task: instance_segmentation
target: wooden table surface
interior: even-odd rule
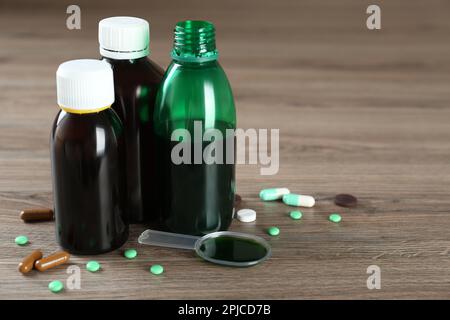
[[[256,0],[151,2],[129,1],[122,3],[78,1],[82,11],[82,30],[72,31],[65,29],[67,1],[22,1],[2,0],[0,13],[0,299],[191,298],[273,298],[277,299],[328,298],[450,298],[450,26],[448,1],[262,1]],[[242,206],[255,209],[259,215],[255,223],[233,222],[231,230],[260,235],[269,240],[273,249],[273,258],[262,264],[245,270],[217,266],[198,260],[193,252],[141,246],[135,243],[144,226],[132,226],[130,239],[125,247],[137,248],[139,257],[131,261],[123,259],[121,250],[95,257],[103,266],[101,273],[91,274],[83,268],[89,257],[73,256],[70,263],[81,267],[81,289],[52,294],[46,289],[50,280],[67,280],[66,265],[43,273],[33,272],[25,277],[17,271],[17,263],[32,249],[41,248],[46,255],[57,250],[53,223],[25,224],[17,216],[23,208],[52,206],[49,142],[50,127],[57,110],[55,99],[55,72],[59,63],[73,58],[98,57],[97,20],[110,15],[136,15],[151,20],[152,59],[164,66],[168,65],[174,22],[187,18],[208,19],[216,23],[221,62],[234,88],[239,128],[280,128],[280,171],[274,176],[259,176],[259,166],[240,165],[237,170],[237,190],[243,198]],[[273,186],[288,187],[294,192],[313,195],[318,199],[315,208],[305,208],[302,221],[293,221],[287,216],[290,208],[281,203],[263,203],[258,198],[259,189]],[[382,30],[372,32],[365,27],[366,9],[370,3],[380,4],[382,11]],[[356,209],[337,208],[331,199],[342,192],[354,194],[361,201]],[[369,290],[366,285],[367,269],[371,264],[381,267],[381,290]],[[155,262],[165,267],[164,276],[150,275],[148,267]],[[31,243],[25,247],[14,245],[14,238],[21,233],[29,236]],[[269,239],[264,230],[273,224],[281,229],[280,236]],[[331,212],[339,212],[343,218],[342,223],[334,224],[326,219]]]

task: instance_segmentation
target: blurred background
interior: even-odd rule
[[[125,1],[111,1],[1,0],[0,7],[0,149],[12,151],[1,155],[0,160],[9,170],[7,176],[15,168],[22,173],[21,158],[28,166],[31,152],[41,170],[36,171],[36,179],[27,182],[49,191],[48,135],[52,120],[57,111],[55,92],[55,71],[61,62],[72,59],[98,57],[97,24],[103,18],[116,15],[131,15],[147,19],[151,26],[151,58],[165,68],[170,62],[169,54],[172,44],[174,23],[184,19],[204,19],[212,21],[217,26],[217,45],[220,52],[220,60],[230,79],[235,94],[239,128],[281,128],[281,175],[284,168],[295,168],[297,161],[310,162],[311,167],[300,173],[307,181],[311,171],[315,169],[332,174],[330,163],[354,161],[353,172],[363,174],[367,168],[358,169],[358,162],[366,160],[360,152],[350,152],[355,146],[374,147],[372,160],[379,158],[382,164],[397,161],[398,152],[417,157],[416,147],[428,145],[428,137],[448,142],[445,122],[431,125],[426,118],[449,107],[450,62],[449,2],[437,0],[425,1],[296,0],[264,1],[259,0]],[[381,30],[368,30],[366,26],[367,8],[371,3],[381,6]],[[81,30],[66,29],[67,7],[76,3],[81,9]],[[388,141],[389,148],[379,155],[377,147]],[[249,177],[257,179],[257,168],[248,167]],[[316,177],[309,182],[318,183]]]
[[[70,59],[98,57],[97,24],[103,18],[116,15],[138,16],[148,20],[151,26],[151,58],[165,68],[169,64],[173,25],[182,19],[208,19],[217,26],[217,42],[221,63],[230,79],[235,94],[239,127],[281,128],[281,167],[294,164],[303,150],[302,161],[309,159],[322,170],[328,171],[330,162],[358,161],[358,153],[346,153],[357,144],[378,144],[389,139],[391,148],[382,158],[391,162],[395,156],[392,152],[407,145],[414,146],[425,144],[420,133],[425,131],[445,139],[449,134],[442,132],[439,122],[429,127],[421,108],[430,108],[429,112],[441,112],[449,104],[450,62],[450,21],[448,17],[450,2],[437,0],[424,1],[298,0],[264,1],[258,0],[125,1],[1,0],[0,8],[0,149],[12,148],[42,159],[39,180],[39,186],[49,189],[48,134],[51,123],[57,111],[55,91],[55,71],[60,63]],[[67,30],[66,25],[66,9],[72,3],[81,7],[81,30]],[[368,30],[366,26],[367,8],[371,3],[381,6],[381,30]],[[17,154],[10,158],[3,154],[0,158],[4,165],[18,164]],[[300,138],[303,144],[290,143]],[[253,177],[258,171],[248,168]],[[415,126],[411,132],[402,129]],[[302,177],[308,178],[309,169]],[[297,152],[282,152],[287,149]]]

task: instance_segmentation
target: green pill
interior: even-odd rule
[[[152,265],[150,269],[150,272],[155,275],[159,275],[163,273],[164,271],[164,270],[163,266],[156,264],[157,265]]]
[[[276,236],[279,235],[280,231],[279,228],[278,228],[274,226],[271,227],[267,229],[267,233],[272,236]]]
[[[100,270],[101,266],[99,262],[95,261],[89,261],[86,265],[86,269],[91,272],[96,272]]]
[[[298,220],[302,218],[302,212],[300,211],[291,211],[290,213],[290,217],[294,220]]]
[[[334,213],[330,215],[329,218],[330,221],[335,223],[339,223],[342,219],[343,218],[339,215],[340,214]]]
[[[15,243],[18,245],[23,246],[27,244],[28,244],[28,237],[23,235],[22,235],[15,237]]]
[[[62,282],[57,280],[50,282],[48,286],[49,290],[54,293],[57,293],[63,290],[64,288],[64,286]]]
[[[124,257],[126,257],[128,259],[134,259],[137,255],[137,251],[134,249],[126,249],[124,253]]]
[[[271,201],[280,199],[285,195],[290,193],[289,189],[285,188],[272,188],[268,189],[264,189],[260,191],[259,196],[261,200],[266,201]]]

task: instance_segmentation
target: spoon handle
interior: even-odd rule
[[[194,250],[196,241],[200,238],[195,236],[173,233],[159,231],[147,229],[139,236],[138,241],[141,244],[173,248],[185,249]]]

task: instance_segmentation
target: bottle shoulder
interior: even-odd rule
[[[168,76],[173,74],[174,76],[187,77],[189,76],[194,77],[215,77],[227,79],[226,75],[222,67],[218,61],[213,61],[202,63],[183,63],[173,60],[170,64],[167,70],[165,75]]]
[[[212,94],[228,95],[232,98],[232,92],[231,87],[225,72],[218,62],[203,64],[182,64],[172,61],[165,74],[162,82],[160,91],[167,92],[183,92],[187,90],[191,91],[191,95],[203,95],[205,90]]]
[[[87,139],[91,136],[97,136],[99,133],[118,137],[122,136],[123,128],[121,121],[112,108],[107,109],[97,113],[77,114],[70,113],[63,110],[60,110],[57,114],[53,123],[52,130],[52,136],[57,136],[60,138],[81,140],[83,139]]]
[[[119,60],[107,58],[101,58],[110,64],[113,70],[114,74],[115,82],[122,82],[130,84],[130,82],[134,82],[138,84],[146,83],[147,84],[154,84],[156,85],[160,83],[162,79],[164,74],[164,70],[155,62],[147,57],[131,60]]]
[[[210,63],[202,65],[182,64],[173,61],[168,69],[158,92],[155,105],[154,120],[155,131],[160,135],[170,134],[167,123],[172,122],[188,127],[194,121],[202,121],[209,127],[219,123],[224,123],[223,127],[235,127],[236,123],[236,117],[233,94],[228,80],[224,71],[218,62]]]

